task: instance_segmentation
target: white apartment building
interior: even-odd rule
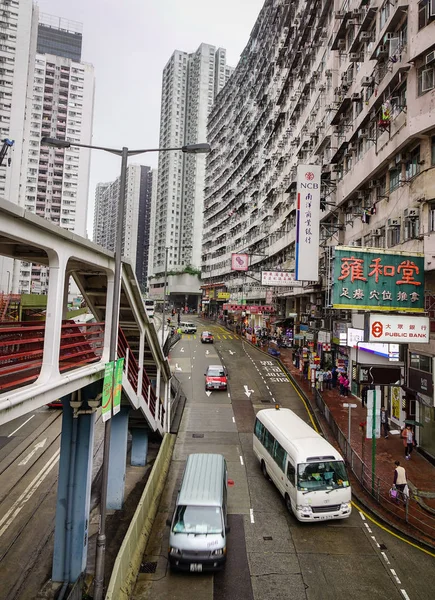
[[[125,214],[122,247],[122,255],[130,260],[134,266],[136,274],[143,290],[147,286],[148,260],[150,225],[150,212],[152,193],[153,177],[150,167],[134,164],[127,166],[125,194]],[[117,227],[117,212],[119,200],[120,176],[114,182],[96,184],[93,241],[112,251],[115,251]]]
[[[64,139],[84,144],[90,144],[92,139],[94,92],[94,69],[92,65],[70,59],[67,42],[73,40],[81,47],[81,24],[51,17],[47,15],[41,15],[39,26],[38,47],[42,51],[48,47],[54,54],[36,53],[31,99],[27,102],[26,125],[22,154],[20,188],[18,202],[26,209],[64,228],[86,237],[86,228],[90,166],[90,153],[88,149],[74,147],[63,149],[41,146],[40,141],[42,136]],[[13,289],[21,293],[46,293],[48,272],[45,267],[28,263],[14,265]],[[72,55],[77,56],[77,48],[72,48]],[[50,33],[53,37],[53,43],[49,45]]]
[[[205,156],[184,155],[180,152],[160,153],[156,204],[153,207],[154,213],[152,218],[155,223],[153,257],[153,271],[156,275],[164,270],[165,248],[169,247],[168,265],[171,270],[182,270],[185,265],[200,266],[201,247],[200,232],[202,228],[203,194],[205,171]],[[160,147],[180,147],[186,144],[206,141],[207,119],[216,94],[223,88],[233,69],[226,66],[226,53],[224,49],[205,44],[201,44],[195,53],[189,53],[176,50],[164,68],[162,88],[160,134]]]
[[[337,244],[425,253],[426,307],[434,318],[435,272],[435,4],[429,0],[310,0],[306,1],[266,0],[237,68],[225,89],[217,97],[209,118],[208,139],[213,151],[207,156],[202,267],[206,293],[213,289],[231,292],[230,303],[269,304],[265,298],[270,289],[231,269],[231,253],[244,252],[250,255],[250,275],[259,279],[261,270],[295,269],[296,169],[298,164],[322,165],[322,192],[319,259],[320,280],[294,288],[272,290],[276,313],[282,318],[295,313],[295,333],[303,322],[318,341],[320,331],[331,332],[335,323],[355,328],[358,315],[353,311],[335,311],[329,308],[332,250]],[[407,413],[426,423],[420,433],[420,445],[435,457],[435,420],[433,397],[420,402],[421,390],[414,390],[417,398],[403,397]],[[429,344],[409,345],[410,363],[431,365],[420,369],[434,372],[435,338]],[[336,355],[348,353],[349,371],[354,364],[353,353],[332,343]],[[265,324],[261,316],[247,315],[251,323]],[[228,316],[241,320],[241,313]]]
[[[38,7],[33,4],[32,0],[1,0],[0,5],[0,140],[7,138],[15,141],[14,146],[10,149],[2,167],[0,167],[0,197],[13,202],[18,202],[21,162],[21,156],[23,144],[25,121],[26,98],[31,94],[36,46],[38,19]],[[0,257],[0,292],[9,292],[11,288],[13,264],[11,259]]]

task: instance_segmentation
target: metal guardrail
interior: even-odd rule
[[[435,517],[423,510],[412,494],[412,483],[409,487],[411,492],[408,501],[396,501],[390,497],[391,481],[387,481],[376,475],[373,478],[371,466],[368,466],[348,442],[347,437],[340,428],[332,415],[319,390],[315,390],[315,399],[317,407],[327,422],[340,448],[348,466],[362,487],[373,499],[393,516],[412,526],[425,535],[435,539]]]

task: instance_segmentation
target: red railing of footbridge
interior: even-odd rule
[[[27,385],[36,381],[40,373],[43,361],[43,351],[45,332],[45,321],[39,321],[8,323],[0,327],[0,393]],[[72,321],[63,321],[61,328],[60,348],[59,357],[59,371],[63,373],[97,362],[101,359],[104,343],[104,323],[76,323]],[[118,356],[125,359],[125,366],[127,377],[135,392],[143,396],[151,411],[155,418],[157,402],[156,394],[144,369],[139,390],[139,366],[122,330],[120,328],[118,342]],[[156,416],[163,422],[163,408],[159,407],[162,413]]]

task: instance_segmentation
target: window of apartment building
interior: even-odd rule
[[[385,25],[390,15],[391,6],[391,2],[390,0],[386,0],[382,6],[380,12],[380,27],[381,31],[382,29]]]
[[[406,163],[406,179],[408,180],[416,176],[420,171],[420,146],[417,146],[410,154],[410,156]]]
[[[427,92],[433,89],[435,81],[434,70],[434,63],[426,65],[425,64],[419,68],[417,72],[418,84],[418,95],[422,95]]]
[[[418,4],[418,29],[421,29],[426,26],[435,19],[435,0],[421,0]]]
[[[406,218],[405,223],[404,232],[405,240],[414,239],[418,238],[420,234],[420,222],[418,217],[416,218]]]
[[[400,177],[401,171],[400,164],[399,166],[394,168],[390,170],[390,184],[389,188],[390,192],[391,192],[398,188],[400,184]]]
[[[393,96],[390,99],[392,115],[394,119],[400,112],[406,108],[406,100],[407,86],[407,82],[405,81],[402,86],[395,91]]]
[[[429,205],[429,231],[431,232],[435,232],[435,203]]]
[[[391,247],[399,244],[400,242],[400,227],[390,227],[388,230],[388,247]]]

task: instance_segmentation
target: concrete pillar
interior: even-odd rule
[[[126,470],[127,443],[128,431],[128,423],[130,408],[122,405],[121,411],[112,418],[110,446],[108,484],[107,497],[107,509],[121,509],[123,505],[124,495],[124,489]]]
[[[131,459],[131,466],[145,466],[147,461],[148,441],[148,437],[149,433],[147,428],[142,427],[137,427],[129,429],[132,436]]]
[[[89,517],[90,509],[90,497],[92,477],[95,414],[80,414],[74,418],[70,403],[71,395],[63,398],[63,411],[57,499],[55,522],[55,528],[52,581],[61,581],[74,582],[85,569],[87,560]],[[96,384],[92,384],[81,390],[81,396],[86,407],[85,400],[96,397]]]

